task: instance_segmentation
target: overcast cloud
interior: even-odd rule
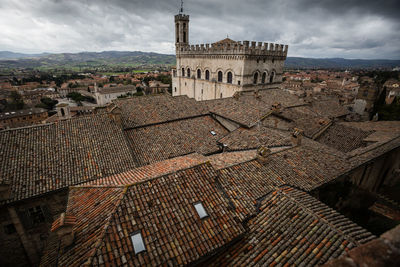
[[[190,44],[215,42],[229,35],[230,39],[275,42],[289,45],[289,56],[400,59],[400,0],[245,0],[203,0],[199,1],[185,0],[185,13],[190,15]],[[29,53],[48,52],[70,52],[115,50],[122,51],[147,51],[174,54],[174,33],[173,16],[178,12],[180,1],[174,0],[0,0],[0,50]]]

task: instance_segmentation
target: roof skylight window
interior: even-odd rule
[[[209,132],[214,136],[216,136],[216,132],[214,131]]]
[[[140,230],[139,232],[136,232],[131,235],[131,238],[135,253],[136,254],[137,254],[143,251],[147,251],[146,250],[142,237]]]
[[[201,220],[202,219],[208,217],[208,215],[201,202],[197,202],[199,203],[195,203],[194,206]]]

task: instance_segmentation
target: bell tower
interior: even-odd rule
[[[181,0],[181,7],[178,15],[175,16],[175,42],[177,50],[179,46],[185,46],[189,44],[189,15],[187,15],[183,14],[183,0]]]

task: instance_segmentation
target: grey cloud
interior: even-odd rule
[[[198,1],[189,0],[185,2],[185,12],[191,15],[190,30],[191,43],[199,43],[214,42],[227,36],[233,39],[277,42],[289,44],[289,56],[372,58],[400,58],[400,38],[398,34],[400,27],[400,20],[397,14],[400,9],[400,2],[392,0],[379,1],[339,0],[228,0],[221,1],[209,0]],[[180,1],[175,0],[0,0],[0,25],[2,25],[2,37],[0,41],[0,50],[9,50],[25,52],[65,52],[119,50],[137,50],[167,53],[174,53],[173,16],[178,12]]]

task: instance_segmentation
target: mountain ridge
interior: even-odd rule
[[[91,52],[67,53],[52,53],[30,54],[19,53],[7,51],[0,51],[0,68],[74,68],[78,67],[83,68],[114,66],[127,67],[131,67],[147,65],[175,65],[175,55],[171,55],[152,52],[130,51],[113,51]],[[356,59],[334,58],[316,58],[294,57],[288,57],[285,63],[285,68],[294,69],[330,68],[335,69],[377,68],[392,68],[400,66],[400,60],[380,59]]]

